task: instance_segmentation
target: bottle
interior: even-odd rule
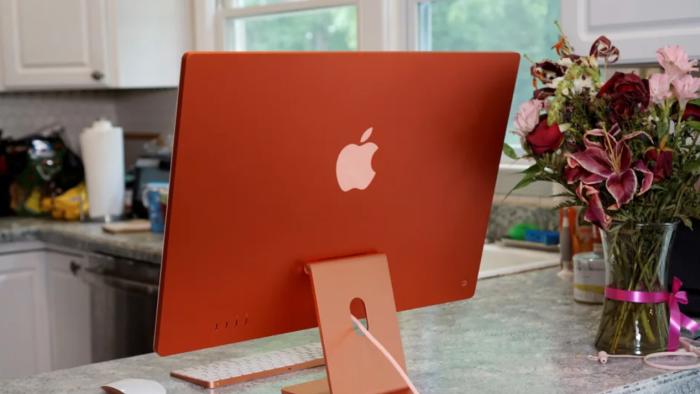
[[[571,238],[568,215],[564,212],[560,228],[560,271],[558,275],[560,278],[568,280],[572,280],[573,274],[572,249],[571,248]]]
[[[574,273],[573,278],[574,283],[573,290],[574,300],[583,303],[598,304],[602,304],[604,300],[605,276],[605,264],[601,244],[595,243],[593,252],[587,252],[576,254],[573,258]]]

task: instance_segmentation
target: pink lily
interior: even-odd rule
[[[605,182],[605,187],[616,202],[608,209],[618,209],[632,200],[635,194],[641,195],[650,189],[653,179],[653,174],[642,161],[632,162],[632,152],[625,142],[640,135],[648,135],[641,131],[625,134],[618,142],[616,135],[620,134],[619,129],[613,127],[610,132],[600,129],[591,130],[585,133],[583,139],[586,146],[585,150],[569,154],[567,158],[569,182],[572,183],[579,180],[586,185],[594,185]],[[637,173],[642,176],[641,186],[638,184]],[[591,137],[602,137],[602,142],[592,140]],[[576,177],[575,171],[581,175]]]
[[[586,185],[581,181],[576,191],[579,198],[587,203],[587,207],[584,216],[585,220],[598,226],[605,230],[607,230],[612,221],[612,219],[604,210],[600,196],[599,190],[592,186]]]

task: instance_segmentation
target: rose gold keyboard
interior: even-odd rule
[[[171,376],[193,383],[206,388],[215,388],[237,383],[278,375],[285,373],[324,365],[325,363],[322,347],[320,343],[315,343],[282,350],[214,362],[213,363],[172,371]]]

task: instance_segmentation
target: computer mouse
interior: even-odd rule
[[[166,394],[166,389],[161,384],[153,380],[128,378],[116,381],[102,386],[101,388],[108,394]]]

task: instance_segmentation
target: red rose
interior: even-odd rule
[[[554,123],[548,126],[546,116],[543,115],[540,119],[540,121],[533,131],[526,136],[526,140],[534,154],[539,155],[550,152],[553,152],[557,150],[561,144],[564,138],[563,134],[560,130],[558,124]]]
[[[616,72],[600,89],[598,96],[609,100],[610,108],[610,119],[614,124],[624,120],[628,120],[634,115],[644,110],[648,107],[650,98],[648,80],[642,79],[634,73],[626,73]]]
[[[700,121],[700,106],[690,103],[688,103],[685,109],[683,116],[683,120],[693,119],[696,120]]]

